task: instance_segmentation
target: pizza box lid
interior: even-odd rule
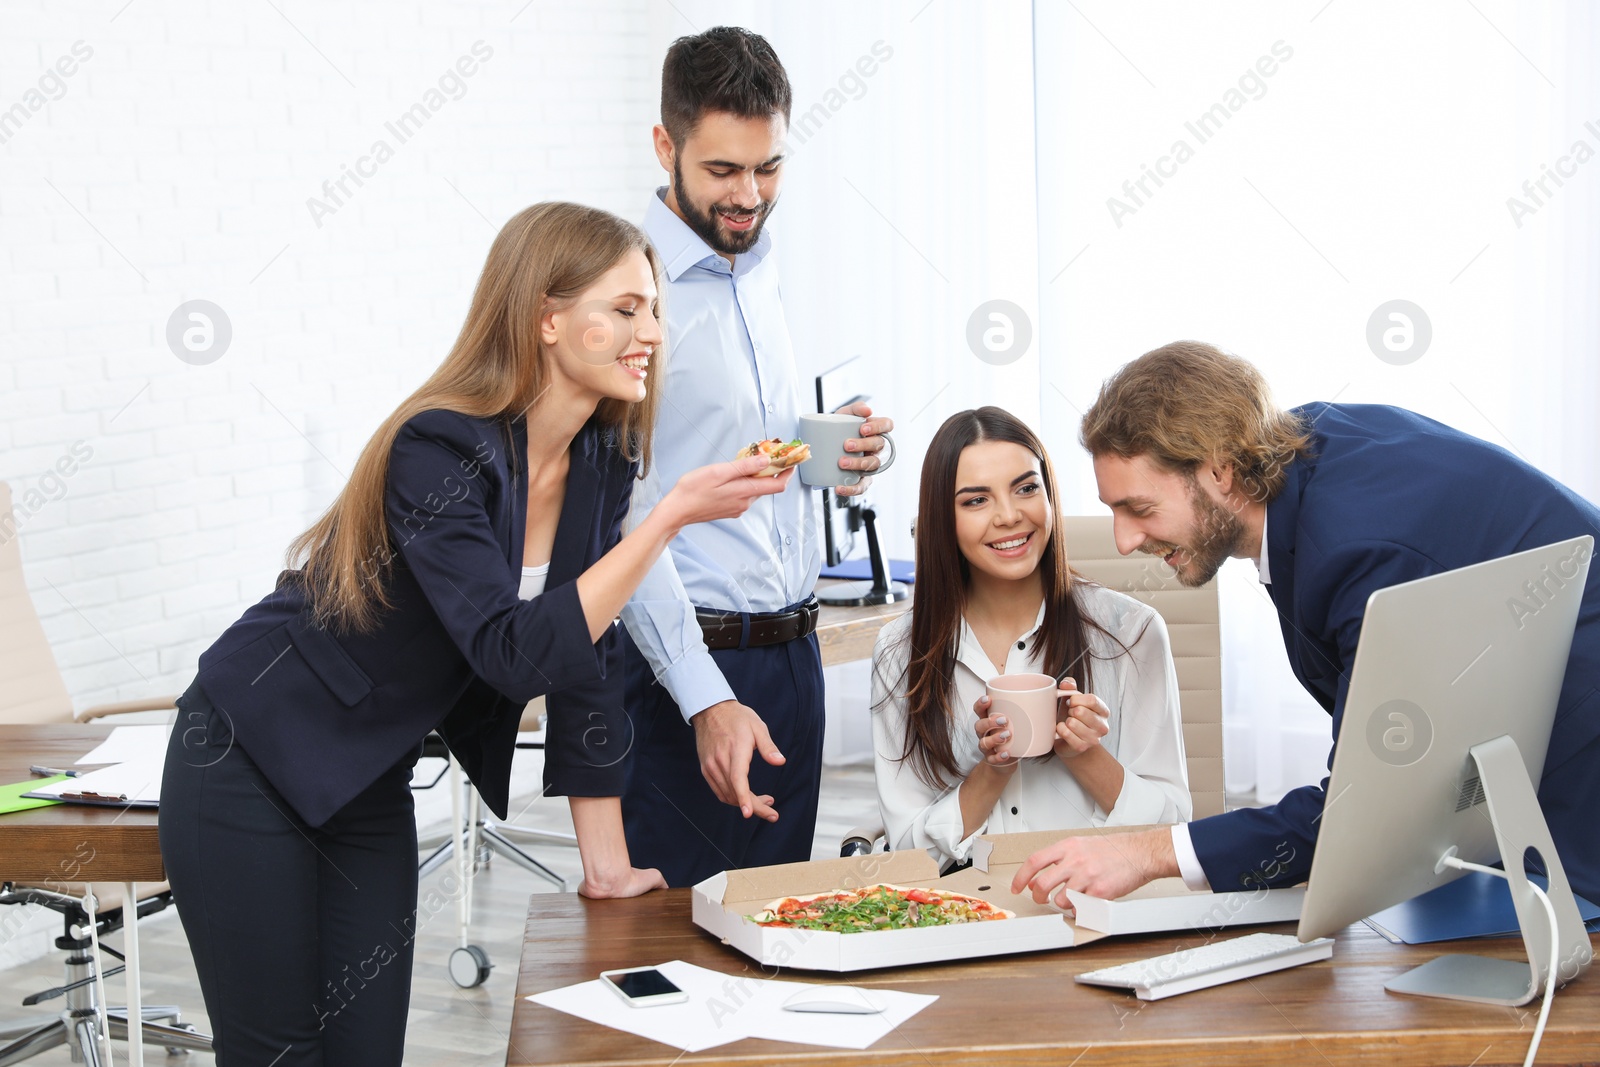
[[[1097,939],[1105,935],[1076,927],[1058,909],[1009,892],[1009,882],[998,881],[988,873],[972,867],[940,879],[936,862],[922,849],[728,871],[711,876],[693,888],[693,920],[699,926],[763,965],[842,972],[1068,947]],[[1016,913],[1014,919],[919,929],[848,933],[761,927],[746,919],[778,898],[874,885],[880,883],[945,889],[978,897]]]
[[[1035,852],[1065,838],[1080,836],[1098,836],[1136,832],[1158,828],[1152,824],[1108,827],[1092,827],[1067,830],[1048,830],[1006,834],[981,835],[974,840],[970,854],[975,867],[997,875],[1004,873],[1008,879],[1027,858]],[[1171,829],[1170,825],[1160,828]]]

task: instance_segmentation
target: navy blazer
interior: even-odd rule
[[[1365,606],[1375,590],[1585,534],[1600,536],[1600,509],[1504,449],[1403,409],[1368,405],[1312,405],[1295,410],[1313,427],[1313,454],[1290,464],[1284,489],[1267,507],[1268,590],[1278,613],[1291,667],[1302,684],[1331,715],[1333,736],[1337,739]],[[1589,570],[1538,797],[1572,887],[1590,899],[1600,899],[1600,838],[1594,831],[1600,797],[1600,565]],[[1191,823],[1191,839],[1210,884],[1220,892],[1241,884],[1291,885],[1309,873],[1327,779],[1320,786],[1294,789],[1272,807],[1239,810]]]
[[[393,604],[371,634],[337,633],[313,625],[300,571],[284,571],[273,593],[251,608],[201,656],[197,684],[232,724],[235,739],[307,824],[319,826],[438,729],[494,813],[505,818],[515,736],[524,704],[548,694],[545,786],[550,795],[621,795],[630,730],[624,710],[622,660],[615,626],[592,643],[574,580],[619,540],[637,468],[612,445],[612,433],[591,420],[572,441],[569,473],[544,593],[527,601],[518,598],[527,508],[526,418],[488,419],[430,409],[403,424],[391,450],[384,504],[393,566],[386,588]]]

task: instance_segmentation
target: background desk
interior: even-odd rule
[[[158,883],[166,879],[159,849],[156,809],[95,807],[75,804],[63,804],[0,816],[0,879],[45,884],[57,881],[82,881]],[[111,726],[63,725],[0,725],[0,782],[17,782],[30,778],[29,764],[67,768],[111,734]]]
[[[869,1050],[855,1051],[746,1040],[692,1055],[527,1002],[523,996],[595,978],[601,970],[679,960],[737,975],[764,976],[757,965],[691,924],[689,889],[673,889],[629,900],[591,901],[567,893],[532,896],[507,1058],[508,1065],[626,1065],[715,1064],[719,1067],[844,1063],[913,1067],[1008,1064],[1067,1066],[1184,1064],[1235,1067],[1240,1064],[1366,1065],[1491,1065],[1523,1062],[1538,1006],[1518,1010],[1392,995],[1381,988],[1387,979],[1438,954],[1438,947],[1391,946],[1360,924],[1341,933],[1332,960],[1155,1002],[1072,982],[1074,973],[1168,952],[1195,941],[1164,936],[1109,938],[1083,948],[840,976],[786,971],[781,977],[805,981],[846,981],[942,997]],[[1537,1063],[1568,1064],[1600,1060],[1600,975],[1593,972],[1557,992]],[[1522,959],[1519,939],[1498,939],[1445,949]],[[1264,928],[1292,933],[1291,925]]]
[[[143,1045],[138,1036],[142,1002],[138,985],[137,883],[159,883],[166,879],[159,847],[157,810],[148,808],[108,808],[70,803],[0,815],[0,879],[39,885],[66,894],[82,894],[84,882],[123,883],[124,895],[124,948],[127,954],[126,985],[131,1035],[127,1048],[131,1064],[143,1065]],[[66,768],[109,736],[112,726],[64,725],[0,725],[0,782],[15,782],[30,778],[29,764]]]
[[[883,626],[909,609],[911,601],[907,600],[887,605],[862,607],[843,607],[821,606],[817,631],[822,663],[825,667],[840,663],[869,658],[878,634]],[[820,594],[840,582],[824,579],[818,583],[817,589]]]

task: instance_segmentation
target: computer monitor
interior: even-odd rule
[[[892,580],[887,560],[876,531],[876,512],[858,496],[841,497],[827,488],[821,490],[825,555],[824,566],[836,567],[855,550],[857,532],[864,532],[872,578],[863,581],[841,582],[817,593],[818,602],[832,606],[860,606],[888,604],[909,599],[909,588],[903,583]],[[865,366],[859,357],[853,357],[816,376],[817,412],[831,413],[849,404],[869,399],[864,382]]]
[[[1593,537],[1583,536],[1376,591],[1367,601],[1298,933],[1309,941],[1462,876],[1459,861],[1488,865],[1501,858],[1529,953],[1529,964],[1464,955],[1442,956],[1387,983],[1391,991],[1509,1005],[1525,1004],[1541,993],[1553,972],[1557,985],[1576,977],[1591,961],[1590,943],[1536,797],[1593,548]],[[1528,849],[1536,849],[1545,872],[1560,945],[1553,959],[1548,915],[1524,874]]]
[[[850,557],[856,548],[856,535],[862,528],[859,498],[839,498],[829,489],[821,489],[822,502],[824,547],[824,567],[833,567]],[[867,398],[864,380],[864,365],[860,357],[853,357],[817,375],[815,379],[817,413],[832,413],[845,406]]]

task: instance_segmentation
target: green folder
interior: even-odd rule
[[[4,785],[0,785],[0,814],[5,814],[58,804],[63,802],[55,800],[23,797],[21,794],[35,790],[42,786],[66,780],[68,776],[61,775],[51,777],[33,778],[23,782]]]

